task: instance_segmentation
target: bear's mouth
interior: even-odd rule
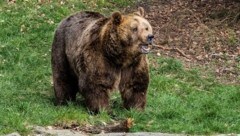
[[[150,44],[140,44],[141,52],[145,54],[149,53],[151,49],[149,45]]]

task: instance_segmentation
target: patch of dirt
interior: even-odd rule
[[[213,74],[219,82],[230,84],[240,84],[240,0],[149,0],[147,1],[138,3],[135,9],[139,6],[144,7],[147,13],[146,17],[152,25],[155,33],[155,42],[156,46],[154,51],[158,56],[167,57],[173,57],[177,59],[182,60],[187,68],[197,68],[202,70],[203,74]],[[124,9],[128,12],[133,9]]]

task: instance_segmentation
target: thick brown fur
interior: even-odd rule
[[[153,32],[151,27],[146,20],[144,20],[140,13],[137,15],[135,14],[123,15],[119,12],[113,13],[111,17],[106,17],[98,13],[85,11],[77,13],[63,20],[56,30],[52,46],[52,65],[54,88],[57,105],[65,104],[68,101],[75,101],[77,92],[79,92],[84,97],[87,107],[90,111],[97,112],[103,108],[108,108],[109,104],[109,92],[116,89],[120,90],[124,105],[126,109],[133,108],[144,109],[146,102],[146,97],[149,80],[148,65],[146,55],[141,52],[139,43],[146,43],[145,37]],[[138,32],[135,32],[132,27],[138,27]],[[142,19],[146,22],[141,25],[136,23],[142,23]],[[132,23],[135,19],[135,24]]]

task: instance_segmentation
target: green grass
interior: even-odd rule
[[[0,3],[0,102],[0,134],[5,134],[17,131],[22,134],[26,134],[30,132],[28,126],[35,125],[47,126],[56,124],[76,122],[80,124],[101,124],[112,121],[112,117],[104,112],[95,116],[89,115],[86,109],[82,105],[70,104],[69,106],[55,107],[53,103],[54,96],[51,81],[50,49],[54,31],[61,19],[71,14],[80,10],[92,9],[107,14],[111,11],[117,10],[117,7],[123,7],[133,3],[126,0],[115,0],[111,2],[104,0],[92,0],[87,3],[76,0],[70,0],[62,5],[58,2],[46,3],[41,3],[30,1],[18,0],[16,4],[7,4],[5,1]],[[143,131],[150,131],[176,133],[205,134],[224,133],[240,133],[240,85],[226,85],[215,82],[213,77],[203,78],[197,69],[185,70],[181,62],[174,59],[165,58],[161,58],[154,56],[150,56],[151,70],[150,74],[151,78],[151,83],[149,87],[148,100],[147,106],[145,112],[138,112],[133,110],[129,111],[121,108],[121,100],[119,94],[114,94],[112,98],[114,119],[120,119],[133,118],[135,123],[131,130],[132,132]]]

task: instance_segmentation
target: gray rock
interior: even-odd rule
[[[38,127],[34,127],[34,136],[87,136],[86,134],[79,132],[75,132],[77,131],[62,129],[64,130],[52,129],[45,129],[47,128],[36,126]]]
[[[43,128],[45,127],[35,126],[31,126],[33,127],[29,127],[33,130],[32,134],[29,135],[32,136],[187,136],[187,134],[170,134],[166,133],[150,132],[145,132],[127,133],[108,133],[94,134],[88,134],[81,132],[72,130],[64,129],[54,129],[51,127]],[[239,134],[217,134],[213,136],[239,136]],[[22,136],[18,133],[17,132],[13,133],[4,136]],[[200,136],[199,134],[198,136]]]
[[[7,136],[21,136],[19,133],[15,132],[10,134],[4,135]]]

